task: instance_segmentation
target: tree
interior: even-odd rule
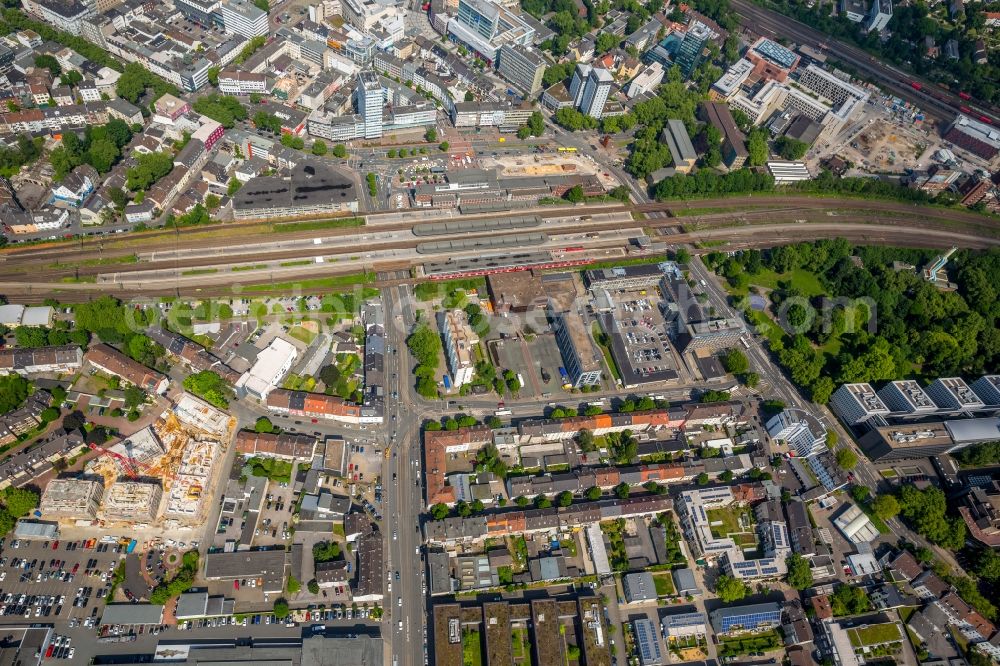
[[[785,136],[781,136],[775,142],[774,146],[777,153],[783,158],[787,160],[800,160],[808,152],[810,145],[805,142]]]
[[[471,102],[475,100],[474,94],[471,91],[467,90],[464,95],[464,101],[467,102]]]
[[[428,143],[433,143],[437,141],[437,133],[435,127],[431,127],[426,130],[424,137]]]
[[[55,78],[59,77],[62,71],[57,59],[51,55],[46,54],[44,55],[39,55],[34,58],[34,63],[36,67],[48,69],[52,77]]]
[[[274,431],[274,427],[270,419],[265,416],[260,416],[262,417],[257,418],[255,424],[255,431],[258,433],[270,433]]]
[[[293,575],[289,575],[287,579],[286,586],[285,588],[288,593],[293,595],[298,592],[301,588],[301,583]]]
[[[834,616],[857,615],[868,611],[871,607],[871,603],[867,594],[863,588],[846,585],[840,585],[830,597],[831,609]]]
[[[872,511],[885,522],[893,518],[900,513],[900,507],[898,502],[894,496],[889,494],[884,494],[876,497],[872,504]]]
[[[743,581],[727,575],[720,575],[716,582],[716,593],[719,599],[724,603],[732,603],[740,600],[747,596],[749,591]]]
[[[531,132],[527,125],[518,128],[516,135],[520,140],[525,140],[531,136]]]
[[[527,122],[527,126],[533,136],[539,137],[543,135],[545,127],[544,122],[544,118],[540,112],[533,111]]]
[[[794,553],[785,559],[788,571],[787,578],[788,584],[795,589],[802,591],[813,585],[813,578],[810,562],[797,553]]]
[[[449,150],[450,144],[446,141],[439,144],[439,148],[441,152],[446,152]]]
[[[573,498],[573,494],[568,491],[563,491],[557,496],[556,501],[557,505],[561,507],[568,507],[572,504]]]
[[[472,512],[471,506],[467,502],[463,500],[459,500],[455,505],[455,509],[456,513],[459,517],[465,518],[470,516]]]
[[[47,424],[50,423],[58,418],[61,412],[56,408],[51,406],[44,409],[39,415],[39,417],[43,423]]]
[[[586,499],[590,501],[596,501],[601,498],[602,493],[601,488],[597,486],[592,486],[586,490],[585,495]]]
[[[531,502],[527,497],[523,496],[519,496],[515,499],[515,503],[518,507],[523,508],[527,507]]]
[[[333,149],[332,152],[334,156],[340,159],[346,158],[347,154],[346,147],[342,144],[336,144]]]
[[[340,546],[335,541],[322,541],[314,544],[312,548],[314,562],[327,562],[339,559],[341,552]]]
[[[566,191],[563,198],[572,203],[582,203],[586,198],[582,188],[580,185],[575,185]]]
[[[232,391],[222,378],[215,371],[206,370],[190,375],[182,382],[185,389],[221,409],[227,409]]]
[[[537,509],[546,509],[552,507],[552,501],[544,495],[540,494],[535,497],[533,503]]]
[[[618,498],[623,500],[628,498],[630,493],[631,489],[628,483],[622,482],[614,487],[613,492]]]
[[[36,492],[27,488],[19,488],[11,486],[0,492],[0,501],[7,513],[16,519],[26,516],[39,506],[40,495]]]
[[[847,471],[852,470],[858,464],[858,458],[856,453],[851,449],[847,447],[843,447],[836,452],[836,461],[841,468]]]
[[[29,394],[30,384],[27,380],[19,375],[13,374],[10,375],[0,376],[0,413],[4,414],[18,408],[25,401]]]
[[[733,471],[726,470],[720,474],[719,480],[724,483],[728,483],[732,481],[734,477]]]
[[[596,39],[595,52],[599,55],[607,52],[617,47],[619,43],[620,38],[613,33],[605,32],[601,32]]]
[[[274,616],[278,619],[283,619],[287,618],[290,612],[288,602],[284,598],[280,598],[274,601],[273,612]]]
[[[748,156],[748,164],[751,166],[761,166],[767,162],[769,154],[766,131],[761,128],[754,128],[749,134],[747,146]]]
[[[703,472],[698,475],[696,479],[698,485],[703,486],[708,484],[710,479],[707,473]]]
[[[723,365],[727,372],[736,375],[740,375],[749,371],[749,361],[744,353],[738,349],[732,348],[727,351],[722,358]]]
[[[327,154],[328,149],[326,143],[321,140],[317,140],[313,143],[311,151],[313,155],[319,156],[323,156]]]
[[[311,579],[307,584],[307,588],[310,594],[318,594],[320,591],[320,587],[316,579]],[[265,2],[268,0],[262,0]]]
[[[432,506],[430,510],[431,514],[435,520],[441,520],[448,516],[449,510],[446,504],[441,503],[437,503]]]
[[[902,518],[916,531],[931,542],[952,550],[958,550],[964,545],[966,534],[966,526],[961,518],[947,516],[947,502],[944,492],[937,488],[931,487],[921,490],[910,484],[901,487],[896,495]]]
[[[136,158],[137,164],[127,171],[126,185],[131,191],[145,190],[172,171],[174,166],[173,155],[168,152],[156,152],[145,154],[138,154]]]

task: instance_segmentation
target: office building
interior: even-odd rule
[[[567,376],[562,379],[573,388],[598,385],[601,381],[602,367],[600,354],[596,350],[588,332],[586,324],[581,316],[575,312],[551,313],[555,330],[555,336],[563,361]]]
[[[488,0],[459,0],[456,16],[448,22],[448,34],[451,39],[464,45],[487,61],[491,65],[497,61],[501,46],[505,44],[529,46],[534,41],[535,29],[519,15]]]
[[[884,416],[890,413],[890,410],[878,395],[870,384],[866,383],[842,384],[832,395],[830,401],[830,406],[842,421],[851,426],[859,424],[875,416]]]
[[[523,44],[503,44],[499,51],[499,57],[496,71],[526,97],[533,97],[541,91],[543,76],[546,66],[544,58],[536,51]]]
[[[944,132],[943,137],[948,141],[986,160],[993,160],[1000,152],[1000,130],[992,126],[973,119],[963,114],[959,114],[948,128]]]
[[[668,148],[671,154],[676,172],[685,174],[690,173],[697,161],[697,155],[691,141],[685,123],[678,119],[669,119],[666,126],[663,130],[661,136],[663,142]]]
[[[703,62],[705,48],[714,33],[706,25],[698,21],[692,21],[687,30],[681,43],[678,48],[674,61],[680,68],[685,78],[690,77],[694,70]]]
[[[938,411],[938,407],[915,380],[900,380],[891,382],[878,391],[877,395],[890,410],[911,415],[920,415],[933,413]]]
[[[663,654],[656,628],[652,621],[644,617],[632,621],[633,632],[641,666],[660,666],[665,663]]]
[[[928,385],[925,392],[942,410],[957,411],[975,411],[985,407],[983,402],[961,377],[953,377],[951,378],[939,378]]]
[[[102,500],[104,496],[104,487],[99,481],[87,479],[57,479],[50,480],[42,495],[39,508],[46,519],[54,519],[58,518],[91,520],[95,519]]]
[[[772,417],[766,424],[767,431],[772,439],[784,441],[794,450],[797,456],[803,458],[818,454],[825,449],[825,429],[816,418],[801,410],[793,409],[786,409]]]
[[[745,56],[753,65],[753,73],[762,79],[775,80],[782,82],[787,80],[788,76],[798,65],[800,57],[789,49],[766,37],[760,37],[748,50]]]
[[[754,71],[754,64],[745,58],[739,60],[731,66],[718,80],[714,82],[709,92],[710,99],[714,101],[724,101],[729,99],[742,90],[743,85]]]
[[[266,37],[269,33],[269,24],[268,13],[246,0],[230,0],[221,5],[220,10],[224,27],[226,33],[240,35],[250,39],[261,36]]]
[[[473,349],[479,340],[469,323],[467,314],[462,309],[452,309],[438,315],[441,333],[444,344],[444,350],[452,376],[453,387],[457,389],[472,381],[475,367]]]
[[[973,382],[971,387],[986,406],[1000,406],[1000,375],[986,375]]]
[[[731,635],[773,630],[781,625],[781,609],[780,604],[773,602],[741,606],[729,606],[716,609],[710,615],[711,623],[717,634]]]
[[[867,32],[884,30],[892,16],[893,11],[891,0],[871,0],[871,4],[866,4],[866,0],[840,0],[840,12],[849,20],[856,23],[861,23]]]
[[[801,73],[798,81],[799,85],[839,105],[850,99],[866,101],[870,94],[864,89],[813,64],[809,64]]]
[[[371,71],[362,71],[357,76],[357,83],[355,91],[355,101],[358,114],[364,119],[365,129],[364,139],[381,138],[383,131],[383,119],[384,91],[376,74]]]

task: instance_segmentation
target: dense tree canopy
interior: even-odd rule
[[[932,542],[948,549],[958,550],[965,544],[966,528],[964,521],[959,517],[947,516],[947,502],[944,492],[932,486],[922,490],[910,484],[901,487],[897,493],[897,499],[901,517],[917,532]]]

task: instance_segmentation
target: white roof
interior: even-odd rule
[[[51,321],[54,314],[54,309],[48,306],[25,307],[21,320],[21,324],[25,326],[47,326]]]
[[[20,325],[25,308],[23,305],[17,304],[8,304],[6,305],[0,305],[0,324],[11,326],[16,326]]]
[[[879,533],[870,520],[859,507],[852,505],[834,521],[838,529],[854,544],[869,543],[878,537]]]
[[[271,386],[275,386],[290,367],[298,353],[294,345],[281,338],[275,338],[267,347],[259,353],[254,364],[237,382],[237,387],[244,387],[260,395],[266,394]]]

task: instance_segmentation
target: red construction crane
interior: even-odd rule
[[[124,455],[103,447],[94,443],[87,444],[93,450],[97,451],[102,455],[107,455],[119,462],[126,476],[132,479],[139,478],[139,474],[140,468],[146,471],[150,471],[151,467],[129,456]]]

